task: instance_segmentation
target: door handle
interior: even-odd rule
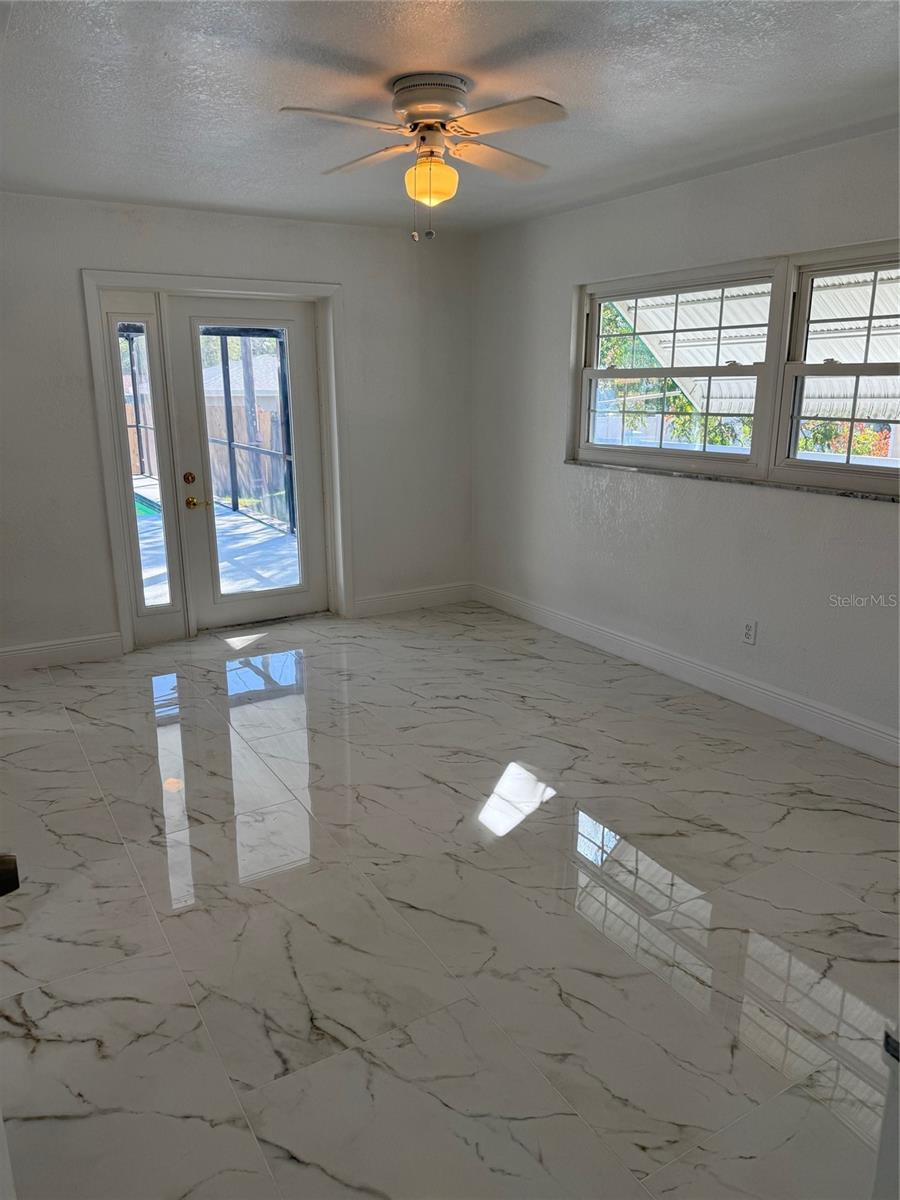
[[[201,506],[210,507],[212,501],[206,500],[199,500],[193,496],[188,496],[185,500],[185,504],[188,509],[194,509]]]

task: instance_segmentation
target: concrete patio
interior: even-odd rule
[[[297,585],[300,581],[296,537],[265,523],[217,503],[214,508],[221,591],[226,594],[269,590]],[[167,604],[169,599],[164,536],[161,509],[152,515],[136,515],[146,604],[151,605]],[[151,503],[159,505],[159,488],[157,480],[142,475],[133,479],[135,493]]]

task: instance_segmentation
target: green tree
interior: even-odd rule
[[[819,418],[802,422],[798,438],[798,451],[809,453],[846,455],[850,438],[850,421],[841,419]],[[885,457],[889,454],[890,424],[870,422],[866,424],[856,424],[853,433],[853,454],[875,457]]]

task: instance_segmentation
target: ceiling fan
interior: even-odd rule
[[[567,118],[564,106],[536,95],[467,113],[467,94],[471,82],[461,75],[442,73],[421,73],[398,76],[392,83],[394,112],[400,120],[396,122],[384,122],[306,107],[285,106],[279,111],[310,116],[362,127],[403,138],[403,142],[386,147],[323,172],[329,174],[352,171],[407,154],[416,153],[416,162],[405,174],[406,193],[413,201],[432,207],[452,198],[457,192],[458,172],[444,160],[446,155],[516,181],[527,181],[539,177],[546,169],[545,165],[479,141],[483,136]]]

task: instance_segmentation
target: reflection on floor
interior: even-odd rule
[[[5,901],[0,937],[0,1104],[17,1200],[169,1198],[480,1197],[825,1200],[869,1197],[887,1079],[879,1041],[896,1012],[897,812],[892,768],[690,687],[478,605],[456,607],[353,622],[321,616],[154,648],[114,661],[22,673],[0,690],[0,797],[4,846],[19,853],[24,886]]]
[[[300,582],[296,536],[274,526],[217,503],[214,507],[217,552],[219,560],[220,587],[223,593],[230,594],[295,586]],[[138,512],[137,521],[145,599],[149,605],[168,603],[167,568],[161,509],[155,512]],[[160,502],[158,480],[148,477],[134,477],[135,492],[154,503]]]

